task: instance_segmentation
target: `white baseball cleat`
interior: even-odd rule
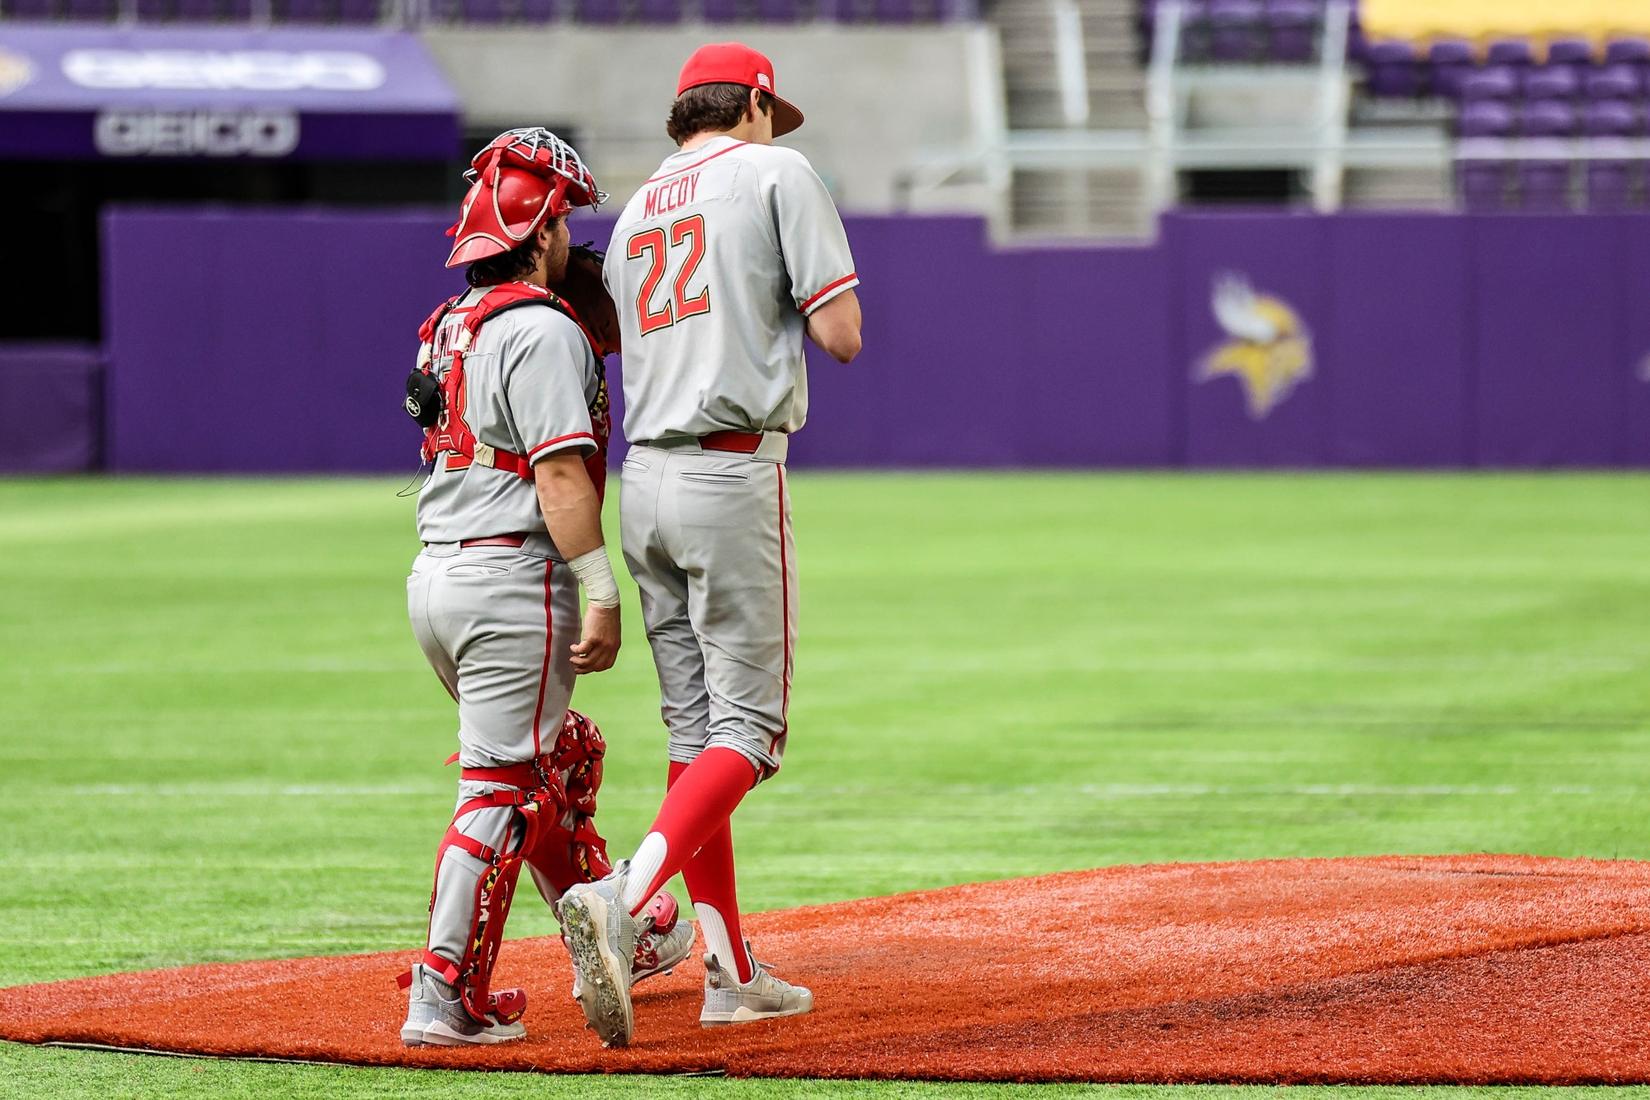
[[[626,1046],[633,1035],[634,1021],[630,992],[639,927],[622,902],[629,864],[622,861],[609,876],[594,883],[575,885],[569,889],[559,904],[564,932],[577,974],[576,993],[587,1022],[606,1046]]]
[[[700,1018],[701,1026],[710,1027],[809,1013],[813,1006],[813,995],[807,988],[788,983],[770,973],[766,966],[756,960],[747,940],[745,946],[753,967],[753,978],[747,983],[739,984],[735,971],[721,968],[713,954],[704,956],[705,969],[704,1004]]]

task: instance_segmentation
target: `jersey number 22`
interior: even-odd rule
[[[629,260],[647,258],[649,265],[635,302],[641,336],[665,328],[690,317],[710,311],[710,294],[708,286],[693,297],[687,297],[687,288],[704,256],[705,246],[705,223],[702,215],[693,215],[673,223],[668,229],[654,228],[635,234],[627,241],[626,254]],[[672,292],[657,311],[651,307],[666,273],[668,251],[684,248],[688,249],[673,283]]]

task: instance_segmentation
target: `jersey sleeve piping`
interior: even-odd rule
[[[858,285],[859,281],[856,271],[850,273],[829,283],[804,301],[798,307],[799,311],[806,315],[846,290]]]
[[[593,451],[597,448],[597,439],[592,432],[576,432],[562,435],[546,441],[530,449],[528,453],[529,462],[533,463],[554,453],[576,447]]]

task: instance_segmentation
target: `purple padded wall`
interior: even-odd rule
[[[1376,215],[1348,215],[1331,220],[1325,281],[1334,291],[1322,344],[1336,355],[1324,368],[1330,404],[1329,462],[1360,466],[1460,466],[1472,463],[1472,344],[1464,303],[1470,300],[1472,272],[1468,259],[1469,227],[1463,218],[1398,218]]]
[[[417,463],[409,419],[398,406],[402,382],[417,352],[416,327],[441,298],[459,288],[441,265],[449,243],[430,215],[220,211],[116,211],[106,214],[106,335],[111,365],[109,459],[113,470],[212,471],[411,470]],[[157,265],[169,272],[165,281],[150,277]]]
[[[0,344],[0,393],[5,393],[12,410],[6,433],[0,433],[0,474],[38,474],[86,471],[95,467],[100,456],[102,361],[100,350],[86,345],[34,343],[30,344]]]
[[[1650,464],[1650,382],[1637,376],[1649,352],[1650,220],[1619,216],[1224,214],[1170,214],[1157,244],[1143,247],[993,250],[976,218],[854,217],[847,221],[861,279],[866,352],[846,368],[813,354],[810,424],[792,446],[797,463],[848,466],[1312,466],[1393,466]],[[422,317],[463,282],[443,267],[448,212],[154,210],[114,209],[105,217],[109,466],[120,471],[413,471],[418,434],[398,405]],[[1253,414],[1237,374],[1199,379],[1199,363],[1222,344],[1258,376],[1279,360],[1233,339],[1211,308],[1218,277],[1243,278],[1273,318],[1294,317],[1310,335],[1312,371],[1261,417]],[[574,218],[574,238],[607,241],[609,219]]]
[[[1489,466],[1562,465],[1610,465],[1624,460],[1622,411],[1628,363],[1625,335],[1622,241],[1625,219],[1507,216],[1474,219],[1472,246],[1478,279],[1471,305],[1476,353],[1477,446],[1479,462]],[[1633,298],[1642,301],[1646,287],[1632,289]]]
[[[1622,460],[1633,466],[1650,466],[1650,311],[1643,307],[1650,290],[1650,218],[1641,217],[1620,218],[1621,229],[1616,246],[1622,255],[1621,300],[1619,304],[1624,321],[1622,400],[1624,442]]]

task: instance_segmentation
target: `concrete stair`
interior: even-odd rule
[[[1021,236],[1138,237],[1148,230],[1139,172],[1131,170],[1040,169],[1015,171],[1011,185],[1011,225]],[[995,0],[984,12],[1000,33],[1009,130],[1061,130],[1071,128],[1064,113],[1055,55],[1055,18],[1049,0]],[[1140,64],[1134,0],[1074,0],[1081,20],[1088,91],[1088,118],[1079,125],[1088,129],[1145,131],[1145,71]]]

